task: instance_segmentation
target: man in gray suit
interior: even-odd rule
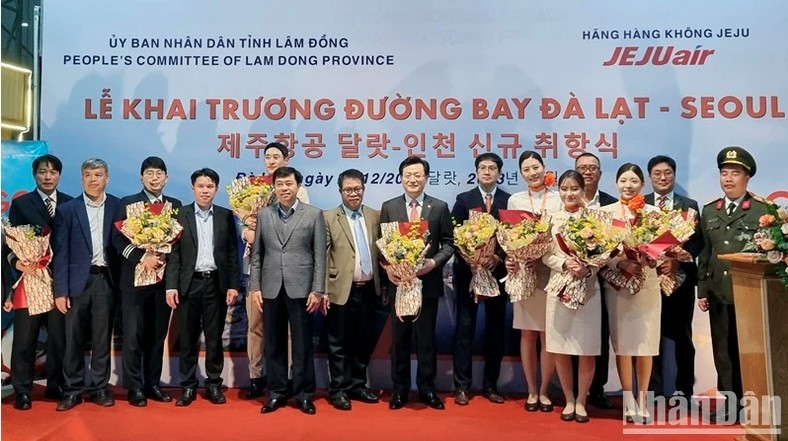
[[[302,180],[301,173],[290,167],[281,167],[273,173],[274,188],[278,202],[259,211],[252,252],[248,289],[256,306],[263,312],[265,358],[269,388],[269,400],[261,409],[262,414],[272,412],[286,405],[288,352],[287,347],[288,323],[292,332],[293,392],[298,409],[307,414],[316,414],[316,409],[313,400],[315,388],[312,335],[312,313],[320,309],[325,313],[328,306],[328,299],[324,297],[326,272],[327,232],[322,210],[297,200],[297,196]]]

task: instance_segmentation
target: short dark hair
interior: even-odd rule
[[[274,171],[272,180],[274,184],[278,179],[287,177],[291,176],[295,176],[296,184],[301,185],[303,178],[302,174],[299,171],[292,167],[287,166],[283,166],[278,168]]]
[[[219,176],[217,172],[212,169],[208,168],[203,168],[193,172],[191,176],[191,184],[194,185],[196,181],[199,177],[207,177],[212,180],[218,188],[219,182]]]
[[[563,182],[569,179],[573,179],[583,190],[585,186],[583,176],[578,172],[574,170],[567,170],[559,177],[558,182],[559,188],[563,183]]]
[[[157,169],[162,170],[166,175],[167,169],[165,162],[159,157],[154,156],[150,156],[143,160],[141,164],[140,171],[141,176],[148,169]]]
[[[279,142],[272,142],[267,144],[264,148],[264,155],[266,151],[272,148],[275,148],[279,150],[283,155],[284,159],[288,159],[289,157],[289,149],[283,144]]]
[[[544,161],[541,155],[535,151],[531,150],[525,150],[519,157],[518,164],[518,168],[521,168],[524,161],[531,158],[536,159],[544,168]]]
[[[475,163],[475,168],[477,169],[482,161],[491,161],[495,163],[499,170],[503,168],[503,160],[497,153],[486,152],[481,154],[476,158]]]
[[[430,170],[430,166],[428,161],[422,158],[415,156],[409,156],[402,161],[399,166],[399,175],[402,177],[403,169],[408,166],[420,164],[422,165],[424,169],[425,175],[429,175]]]
[[[32,171],[34,176],[37,172],[38,168],[43,165],[50,165],[53,169],[59,173],[62,173],[62,164],[61,160],[57,157],[53,155],[49,154],[45,154],[36,158],[32,164]]]
[[[623,173],[630,171],[636,174],[642,182],[645,182],[643,173],[641,168],[637,165],[633,163],[625,163],[619,168],[616,174],[616,180],[618,180]]]
[[[360,171],[356,169],[349,169],[342,172],[339,176],[337,182],[340,190],[342,190],[344,181],[346,179],[357,179],[362,181],[362,188],[365,184],[364,174]]]
[[[672,170],[675,174],[676,168],[676,163],[674,159],[668,156],[662,155],[657,155],[650,159],[647,165],[647,169],[649,174],[650,174],[653,168],[657,165],[662,163],[666,163]]]
[[[576,165],[578,160],[584,157],[591,157],[595,159],[597,163],[597,164],[601,165],[601,161],[600,161],[599,157],[592,153],[588,152],[584,152],[575,158],[575,165]]]

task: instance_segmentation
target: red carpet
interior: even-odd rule
[[[246,401],[239,398],[240,390],[226,390],[228,404],[215,406],[202,398],[202,388],[197,399],[189,408],[176,408],[173,403],[150,402],[146,408],[132,408],[125,400],[125,389],[114,390],[116,405],[111,408],[101,408],[88,401],[67,412],[55,412],[55,402],[43,400],[43,387],[34,391],[33,409],[24,412],[13,409],[13,396],[2,401],[2,439],[10,441],[44,440],[59,441],[77,440],[81,441],[204,440],[322,440],[362,441],[381,440],[444,440],[459,441],[472,440],[519,441],[528,439],[601,441],[614,440],[691,440],[695,441],[732,440],[733,435],[660,435],[624,434],[619,410],[601,412],[590,408],[591,422],[586,424],[559,421],[560,407],[550,414],[524,412],[524,397],[514,397],[502,405],[492,404],[482,397],[475,396],[469,406],[457,407],[447,393],[443,395],[447,408],[444,412],[428,409],[425,405],[414,403],[399,411],[388,411],[388,395],[384,394],[383,403],[372,405],[354,402],[352,412],[340,412],[329,405],[324,391],[320,391],[316,400],[317,416],[304,415],[291,406],[266,415],[259,414],[262,400]],[[416,394],[411,394],[411,400],[416,400]]]

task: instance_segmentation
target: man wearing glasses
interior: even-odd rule
[[[120,279],[123,345],[122,356],[123,385],[128,389],[127,399],[130,405],[137,407],[146,407],[148,398],[161,402],[171,402],[171,395],[159,387],[162,369],[164,342],[168,331],[171,309],[166,302],[164,281],[148,286],[134,287],[135,268],[139,263],[152,270],[158,269],[164,262],[165,256],[158,254],[148,254],[131,244],[130,240],[113,226],[112,231],[112,239],[114,247],[119,250],[122,257]],[[138,202],[153,203],[171,202],[173,208],[179,208],[183,205],[180,200],[162,194],[168,179],[166,163],[160,158],[153,156],[145,159],[141,165],[140,179],[143,186],[142,192],[124,197],[121,201],[119,210],[115,214],[115,222],[127,219],[127,206]]]
[[[324,213],[328,234],[328,260],[326,290],[330,303],[330,312],[327,316],[327,332],[330,375],[329,398],[334,407],[340,410],[351,410],[351,399],[367,403],[376,403],[380,398],[367,388],[367,368],[375,345],[376,335],[373,328],[375,310],[381,287],[378,272],[378,251],[375,243],[380,237],[379,215],[374,209],[362,204],[364,189],[364,176],[359,170],[349,169],[339,175],[338,182],[342,203],[337,207]]]

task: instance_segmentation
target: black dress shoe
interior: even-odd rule
[[[498,392],[492,389],[487,389],[483,390],[483,396],[489,400],[491,402],[497,404],[503,404],[505,401],[504,397],[498,393]]]
[[[31,401],[29,393],[17,393],[15,399],[14,408],[18,410],[29,410],[31,407]]]
[[[307,414],[312,415],[316,414],[316,408],[312,400],[305,399],[303,400],[297,400],[297,408],[303,413]],[[349,405],[349,400],[348,403]]]
[[[533,403],[531,403],[526,400],[524,407],[526,411],[531,412],[535,412],[539,410],[539,405],[540,405],[539,401],[537,401]]]
[[[261,413],[270,413],[275,411],[280,408],[285,407],[287,402],[287,398],[283,396],[278,397],[269,399],[267,403],[261,408]]]
[[[158,402],[172,402],[172,397],[170,394],[163,390],[158,386],[152,386],[144,392],[146,397]]]
[[[332,406],[339,410],[346,411],[351,410],[352,406],[350,401],[347,396],[343,395],[338,395],[330,399]]]
[[[147,406],[147,399],[145,395],[141,390],[138,389],[128,390],[127,398],[130,405],[137,407],[143,407]]]
[[[540,400],[539,403],[539,410],[542,412],[549,413],[553,411],[554,407],[552,403],[545,403]]]
[[[379,396],[372,392],[368,389],[364,388],[365,389],[361,389],[353,391],[348,394],[350,399],[370,404],[379,403]]]
[[[562,421],[566,421],[567,422],[575,420],[577,416],[575,412],[570,412],[572,413],[561,413],[560,418]]]
[[[56,408],[57,411],[66,411],[71,409],[82,402],[82,395],[65,395],[58,404]]]
[[[63,397],[60,388],[54,387],[56,388],[46,388],[44,396],[46,399],[55,400],[61,400]]]
[[[114,398],[105,391],[101,391],[91,395],[90,400],[94,403],[100,406],[105,407],[110,407],[114,406],[115,402]]]
[[[213,385],[215,386],[208,386],[206,389],[205,398],[214,404],[226,404],[226,398],[222,392],[220,386]]]
[[[588,403],[595,407],[599,409],[613,409],[615,406],[607,397],[604,393],[600,394],[593,394],[589,395],[588,399]]]
[[[574,420],[579,423],[587,423],[591,420],[590,419],[588,415],[582,415],[575,413],[575,415]]]
[[[468,405],[470,400],[470,396],[467,390],[463,389],[458,389],[455,393],[454,399],[455,403],[456,404],[460,406],[464,406]]]
[[[389,409],[393,410],[397,410],[403,408],[407,404],[408,400],[407,396],[396,393],[394,393],[391,398],[389,405]]]
[[[246,399],[253,399],[261,397],[263,395],[266,381],[265,382],[265,378],[252,378],[250,386],[245,392],[244,397]]]
[[[428,392],[424,394],[421,394],[420,398],[420,402],[425,403],[428,407],[439,410],[444,410],[445,406],[439,396],[434,392]]]
[[[196,398],[196,393],[195,388],[191,387],[182,388],[182,392],[175,405],[179,407],[189,406]]]

